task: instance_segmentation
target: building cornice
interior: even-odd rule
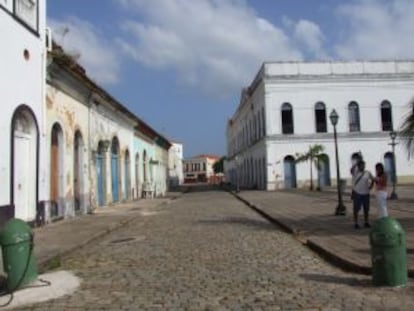
[[[313,141],[311,142],[320,141],[326,141],[333,142],[333,133],[329,132],[327,133],[323,133],[301,134],[278,134],[265,137],[267,142],[280,142],[303,141]],[[338,140],[353,140],[351,141],[360,140],[367,140],[384,139],[389,140],[389,132],[378,131],[380,132],[337,132]]]
[[[315,62],[268,62],[264,63],[264,70],[260,69],[259,72],[260,73],[259,77],[270,76],[278,77],[297,76],[314,76],[357,75],[367,75],[388,74],[392,75],[407,74],[414,74],[414,60],[372,60],[370,61],[337,61]]]
[[[346,83],[359,82],[357,83],[366,82],[372,83],[385,82],[409,82],[414,83],[414,73],[412,74],[390,74],[356,75],[351,76],[349,75],[332,75],[320,76],[316,75],[300,76],[285,76],[281,77],[269,76],[265,76],[263,79],[264,83],[269,84],[276,84],[280,85],[291,84],[310,84],[327,83],[331,84],[336,83]]]

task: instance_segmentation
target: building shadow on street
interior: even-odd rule
[[[306,280],[318,282],[322,283],[339,284],[347,285],[357,287],[373,287],[371,279],[366,277],[362,278],[354,277],[343,277],[332,275],[321,274],[315,273],[303,273],[299,275]]]
[[[222,191],[224,191],[222,187],[220,187],[220,185],[204,183],[195,183],[193,184],[185,184],[178,187],[175,187],[175,190],[184,193],[207,192]]]

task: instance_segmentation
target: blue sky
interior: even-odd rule
[[[249,85],[263,61],[359,59],[391,59],[412,58],[414,25],[414,1],[409,0],[161,0],[48,0],[48,23],[53,29],[54,39],[70,53],[78,56],[78,60],[93,79],[133,112],[148,122],[152,127],[172,140],[183,143],[186,158],[203,153],[222,155],[226,154],[225,129],[226,123],[237,108],[241,88]]]

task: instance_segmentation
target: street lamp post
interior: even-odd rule
[[[394,131],[391,131],[390,133],[390,137],[392,142],[390,144],[392,147],[392,191],[389,198],[393,200],[398,199],[398,197],[396,191],[396,175],[397,177],[396,171],[395,152],[395,145],[399,144],[395,142],[397,135],[398,134]]]
[[[346,208],[344,204],[343,203],[341,187],[340,182],[340,176],[339,159],[337,141],[337,135],[336,126],[338,122],[339,117],[337,113],[334,108],[330,114],[330,120],[333,126],[334,132],[335,155],[336,159],[336,168],[337,182],[337,186],[338,204],[335,211],[335,215],[346,215]]]

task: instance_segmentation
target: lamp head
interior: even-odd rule
[[[339,117],[335,109],[333,109],[332,112],[331,112],[329,117],[331,122],[333,126],[336,126],[338,122]]]
[[[390,134],[391,139],[394,140],[396,139],[397,135],[398,134],[394,131],[391,131]]]

